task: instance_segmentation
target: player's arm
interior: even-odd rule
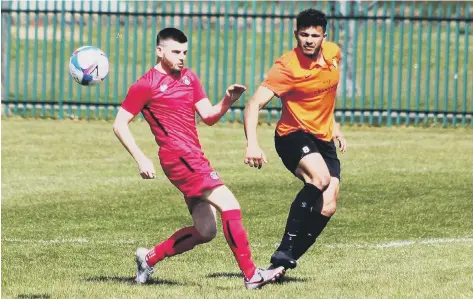
[[[113,130],[117,138],[137,163],[139,168],[141,177],[144,179],[151,179],[155,177],[155,170],[152,161],[147,158],[136,143],[129,128],[129,124],[147,103],[150,97],[150,89],[146,82],[140,81],[131,86],[126,97],[117,113],[113,126]]]
[[[275,95],[273,91],[263,86],[259,86],[255,94],[249,101],[245,108],[244,113],[244,128],[248,146],[253,146],[258,145],[257,134],[257,127],[258,121],[259,111],[266,106],[273,97]]]
[[[229,87],[226,91],[224,98],[216,105],[212,105],[208,98],[204,98],[198,101],[195,105],[197,112],[201,118],[204,123],[211,126],[218,122],[221,118],[228,110],[232,105],[233,103],[239,99],[242,93],[246,90],[245,86],[234,84]]]
[[[247,142],[247,146],[244,163],[249,165],[250,167],[261,168],[265,162],[267,164],[267,159],[264,152],[259,145],[257,137],[257,130],[259,111],[266,106],[276,93],[264,86],[259,86],[254,95],[249,101],[244,110],[244,129]]]
[[[129,124],[135,116],[129,112],[122,108],[121,107],[118,111],[113,127],[113,131],[121,143],[138,164],[140,172],[141,177],[144,179],[153,179],[155,176],[155,170],[152,161],[145,156],[147,155],[144,154],[136,143],[134,138],[129,128]]]
[[[129,153],[135,160],[137,162],[145,158],[147,158],[136,143],[134,138],[129,128],[129,123],[134,119],[135,115],[134,115],[122,108],[119,108],[118,112],[115,119],[113,126],[113,130],[116,136],[125,148]]]
[[[347,142],[341,131],[340,126],[340,124],[336,122],[335,117],[334,115],[334,125],[333,134],[334,138],[338,140],[339,144],[340,151],[343,153],[346,151],[347,147]]]
[[[251,167],[261,168],[263,163],[267,163],[267,158],[258,143],[257,134],[257,130],[259,111],[267,105],[272,98],[276,95],[279,97],[283,96],[290,91],[292,84],[290,69],[281,61],[277,61],[269,71],[267,77],[258,88],[255,93],[246,106],[244,113],[244,125],[245,135],[247,139],[247,145],[244,163],[249,165]]]

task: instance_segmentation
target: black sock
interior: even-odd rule
[[[317,238],[321,233],[331,218],[330,216],[326,216],[321,214],[319,210],[314,209],[311,214],[311,218],[304,224],[304,233],[300,234],[292,250],[292,255],[295,260],[299,259],[315,242]]]
[[[303,188],[297,195],[291,206],[286,225],[285,231],[279,247],[276,251],[283,251],[292,255],[292,251],[295,243],[303,229],[303,228],[311,217],[311,208],[315,206],[321,209],[322,202],[320,203],[322,195],[322,191],[313,185],[311,184],[306,184]]]

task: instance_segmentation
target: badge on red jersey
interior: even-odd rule
[[[183,76],[182,78],[182,82],[186,85],[190,85],[190,83],[191,83],[189,78],[187,76]]]
[[[214,171],[210,173],[211,178],[215,180],[218,180],[219,178],[218,174]]]

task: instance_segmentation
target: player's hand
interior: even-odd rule
[[[142,159],[138,161],[138,165],[141,177],[144,179],[154,179],[155,177],[155,169],[153,164],[151,160],[147,158],[142,158]]]
[[[346,152],[347,146],[347,142],[343,135],[342,135],[340,131],[336,132],[335,131],[334,138],[338,140],[340,150],[342,153]]]
[[[239,99],[242,94],[246,91],[246,87],[242,85],[236,84],[232,84],[234,85],[229,86],[226,91],[226,96],[230,98],[232,102],[232,103]]]
[[[262,164],[267,163],[267,159],[265,154],[261,148],[257,145],[255,146],[248,146],[246,150],[245,156],[244,163],[249,165],[250,167],[254,167],[259,169],[264,165]]]

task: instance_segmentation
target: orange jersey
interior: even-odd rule
[[[302,51],[297,47],[277,60],[261,85],[273,91],[282,101],[282,109],[281,116],[276,129],[277,133],[282,136],[298,130],[302,130],[309,133],[322,140],[331,141],[334,123],[334,114],[336,91],[339,79],[340,48],[333,42],[324,42],[321,47],[322,54],[317,60],[313,60],[304,55]]]

